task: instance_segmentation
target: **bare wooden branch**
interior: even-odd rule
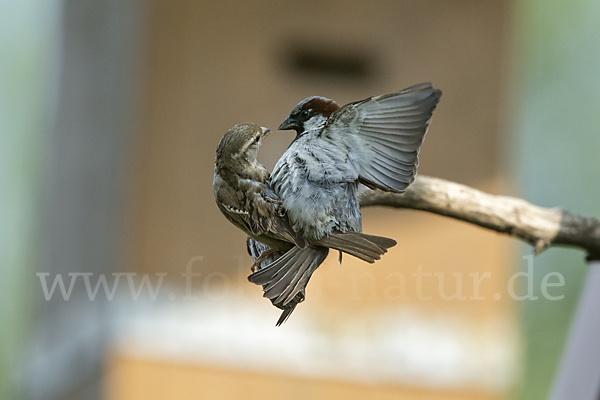
[[[421,210],[457,219],[518,238],[534,246],[536,255],[551,246],[573,246],[586,250],[590,259],[600,259],[600,219],[578,216],[558,208],[544,208],[533,205],[524,200],[512,197],[492,195],[463,185],[441,179],[424,176],[419,176],[404,194],[396,194],[366,189],[360,194],[361,206],[383,206]]]

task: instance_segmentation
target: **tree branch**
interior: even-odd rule
[[[432,177],[419,176],[403,195],[366,189],[360,195],[361,206],[383,206],[421,210],[457,219],[518,238],[534,246],[537,255],[550,246],[574,246],[587,251],[589,259],[600,259],[600,219],[578,216],[558,208],[544,208],[533,205],[521,199],[511,197],[492,195],[463,185]]]

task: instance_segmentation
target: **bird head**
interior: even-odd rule
[[[219,144],[216,151],[216,168],[221,168],[226,167],[230,169],[243,168],[249,164],[253,164],[257,162],[257,156],[262,140],[271,130],[253,123],[243,123],[237,125],[232,128],[224,135]]]
[[[295,130],[297,135],[301,135],[305,132],[322,126],[325,122],[334,112],[340,108],[336,102],[327,98],[318,96],[314,96],[306,99],[297,104],[287,118],[283,121],[277,130]]]

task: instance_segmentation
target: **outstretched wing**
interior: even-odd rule
[[[413,181],[417,170],[419,148],[428,129],[433,112],[441,97],[441,91],[433,88],[430,83],[423,83],[402,90],[398,92],[369,98],[342,107],[330,117],[320,135],[322,139],[338,143],[343,143],[347,146],[349,160],[359,172],[359,181],[369,187],[395,192],[403,192]]]
[[[281,201],[267,185],[253,181],[248,181],[241,183],[249,187],[244,187],[240,190],[235,190],[222,180],[217,183],[218,187],[215,193],[216,202],[220,210],[228,220],[251,236],[262,242],[273,240],[289,242],[301,248],[306,247],[306,242],[304,238],[293,230],[281,205]]]

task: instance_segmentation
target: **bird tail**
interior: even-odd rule
[[[274,304],[280,308],[284,307],[299,295],[304,299],[304,291],[312,274],[328,255],[329,249],[325,247],[315,246],[310,246],[303,249],[296,247],[291,249],[266,267],[252,274],[248,278],[249,281],[258,285],[263,285],[264,297],[269,298]],[[287,319],[293,310],[288,312],[286,308],[280,319],[281,323]]]
[[[276,324],[276,328],[277,327],[281,326],[290,316],[295,309],[297,305],[305,300],[304,291],[299,292],[291,301],[284,305],[283,303],[276,303],[272,298],[272,304],[283,311],[281,315]]]
[[[315,245],[304,248],[294,247],[263,268],[249,276],[248,280],[252,283],[263,286],[264,297],[269,298],[274,305],[283,311],[275,326],[279,326],[286,321],[299,303],[305,300],[305,289],[312,274],[326,258],[330,248],[344,252],[370,263],[380,259],[382,255],[386,253],[388,249],[396,245],[396,241],[388,238],[355,232],[346,233],[339,233],[323,238]]]
[[[282,313],[276,324],[276,328],[282,325],[283,323],[287,321],[287,320],[295,309],[298,303],[293,303],[291,307],[285,308]]]
[[[367,262],[372,263],[380,259],[382,255],[386,253],[388,249],[396,245],[398,243],[393,239],[356,232],[347,232],[345,233],[337,233],[321,239],[317,242],[320,246],[324,246],[341,251]]]

